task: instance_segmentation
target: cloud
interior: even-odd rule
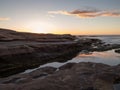
[[[120,12],[114,11],[108,11],[94,10],[80,10],[66,11],[61,10],[59,11],[50,11],[47,13],[54,14],[59,14],[64,15],[75,16],[81,18],[88,18],[101,17],[120,17]]]
[[[10,20],[10,18],[4,17],[0,17],[0,21],[6,21]]]

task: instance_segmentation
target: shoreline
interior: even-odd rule
[[[22,36],[22,38],[24,38],[23,42],[20,37],[20,41],[16,39],[17,38],[14,36],[12,40],[7,38],[9,37],[4,37],[8,39],[7,40],[2,38],[3,41],[0,42],[1,43],[0,48],[1,52],[0,53],[0,57],[1,61],[0,66],[0,77],[5,77],[19,73],[25,71],[25,70],[35,68],[41,65],[52,62],[65,62],[73,58],[80,52],[89,53],[89,52],[100,51],[106,51],[108,50],[120,48],[120,45],[118,44],[107,44],[98,39],[88,38],[80,38],[82,39],[69,35],[51,35],[53,36],[42,35],[42,36],[38,34],[36,39],[31,41],[25,37]],[[11,31],[6,31],[6,32],[2,34],[6,34],[9,36],[11,35]],[[28,33],[21,33],[23,34],[28,37],[32,35],[30,34]],[[20,33],[16,32],[13,34],[14,31],[12,31],[12,35],[19,35]],[[52,37],[52,41],[48,42],[49,41],[49,37]],[[46,37],[45,42],[43,42],[44,39],[41,38],[45,37],[44,38]],[[40,38],[42,39],[39,39],[43,41],[35,41]],[[58,40],[59,37],[59,42]],[[65,40],[64,42],[62,41]],[[46,41],[47,39],[47,43]],[[7,66],[6,64],[7,62]],[[17,37],[18,39],[18,36]],[[3,42],[4,41],[6,42]]]
[[[58,68],[48,66],[40,68],[28,73],[19,73],[31,68],[35,68],[41,65],[52,62],[66,62],[78,55],[79,52],[86,54],[97,51],[98,52],[106,51],[114,49],[118,49],[119,51],[120,45],[120,44],[107,44],[100,40],[101,39],[84,38],[78,39],[78,38],[71,35],[57,35],[47,36],[43,37],[44,35],[41,37],[40,35],[35,36],[34,40],[28,39],[29,34],[23,34],[26,36],[22,36],[23,42],[20,37],[20,41],[19,42],[18,37],[14,36],[15,35],[22,35],[16,32],[13,34],[13,31],[12,34],[13,36],[11,36],[11,31],[8,33],[2,33],[9,36],[9,38],[7,37],[2,37],[2,41],[0,41],[1,45],[0,46],[0,61],[1,59],[0,66],[0,90],[20,90],[22,86],[22,90],[39,90],[37,89],[46,90],[64,90],[68,89],[69,90],[73,90],[74,88],[77,90],[113,90],[114,86],[115,85],[119,83],[120,83],[120,65],[112,66],[100,63],[90,62],[86,62],[74,63],[70,62],[61,66]],[[49,37],[53,37],[50,40]],[[45,41],[43,42],[44,38],[45,38]],[[41,38],[43,39],[38,39]]]

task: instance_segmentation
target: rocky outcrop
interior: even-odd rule
[[[46,63],[51,62],[57,61],[58,62],[63,62],[71,59],[74,57],[81,51],[83,52],[83,51],[87,53],[95,51],[103,51],[115,48],[119,48],[120,46],[120,45],[115,45],[106,44],[100,40],[98,39],[92,39],[86,38],[78,39],[74,36],[67,34],[68,35],[63,35],[45,34],[41,34],[27,33],[12,31],[13,30],[0,29],[0,77],[8,76],[14,74],[21,72],[29,68],[33,68]]]
[[[82,62],[77,64],[73,63],[70,63],[63,66],[59,68],[59,70],[55,69],[57,68],[48,67],[42,68],[37,70],[30,73],[24,74],[20,74],[9,77],[8,78],[0,79],[0,90],[58,90],[79,90],[113,90],[113,84],[119,83],[120,81],[120,65],[115,66],[111,66],[99,63],[93,63],[87,62],[89,63]]]
[[[83,38],[85,39],[79,39],[78,42],[80,48],[81,46],[80,50],[85,50],[89,52],[98,51],[105,51],[113,49],[117,49],[120,48],[120,44],[107,44],[104,42],[98,39],[94,39],[90,38],[92,39],[88,38]]]
[[[33,45],[31,46],[27,45],[29,46],[23,45],[25,46],[19,46],[11,47],[1,48],[0,55],[0,76],[6,76],[20,72],[25,70],[25,69],[37,67],[38,66],[49,62],[53,62],[55,61],[59,62],[63,62],[68,60],[76,56],[79,51],[78,52],[77,44],[73,44],[75,43],[71,44],[59,44],[55,45],[57,44],[47,45]],[[71,48],[72,47],[74,48]]]
[[[20,40],[25,41],[30,41],[45,42],[61,42],[62,40],[62,42],[74,40],[75,38],[75,36],[71,36],[70,34],[59,35],[51,34],[41,34],[31,33],[21,32],[17,32],[12,30],[6,29],[0,29],[0,41],[5,41],[3,42],[8,41],[22,41]]]
[[[79,53],[77,42],[74,41],[75,37],[70,35],[62,35],[46,34],[42,34],[24,33],[18,32],[4,29],[0,29],[0,77],[8,76],[13,74],[21,72],[29,68],[33,68],[46,63],[55,61],[62,62],[70,59],[77,55],[78,51]]]
[[[113,45],[107,44],[98,39],[87,39],[89,38],[84,39],[74,40],[77,39],[73,36],[69,35],[62,35],[44,34],[22,33],[14,31],[2,29],[0,29],[0,90],[58,90],[90,90],[113,90],[113,85],[119,83],[120,83],[120,65],[115,66],[111,66],[99,63],[83,63],[85,62],[77,63],[69,63],[58,68],[48,67],[41,68],[29,73],[20,74],[16,74],[21,72],[29,68],[33,68],[46,63],[51,62],[63,62],[71,59],[76,56],[78,52],[82,52],[87,53],[95,51],[103,51],[113,49],[120,48],[120,45],[116,44]],[[12,74],[14,76],[8,76]]]
[[[118,49],[114,51],[117,53],[120,53],[120,49]]]

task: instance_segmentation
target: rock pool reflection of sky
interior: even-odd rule
[[[107,64],[112,66],[120,64],[120,54],[114,52],[114,50],[109,50],[111,51],[98,52],[94,52],[90,54],[80,54],[71,60],[68,61],[64,63],[57,62],[49,63],[43,65],[39,67],[34,69],[27,70],[23,73],[28,73],[33,71],[39,68],[45,67],[48,66],[56,67],[57,68],[67,63],[73,63],[71,62],[75,63],[84,62],[89,62],[102,63]]]
[[[81,62],[93,62],[102,63],[110,65],[115,65],[120,64],[120,54],[114,52],[114,50],[109,50],[111,51],[98,52],[94,52],[91,54],[85,55],[87,54],[81,54],[76,57],[70,61],[68,62],[78,62],[76,63]]]

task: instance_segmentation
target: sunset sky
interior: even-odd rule
[[[0,0],[0,28],[4,28],[11,29],[24,32],[46,33],[69,34],[78,34],[82,35],[87,34],[93,35],[94,34],[115,34],[120,35],[120,0]]]

